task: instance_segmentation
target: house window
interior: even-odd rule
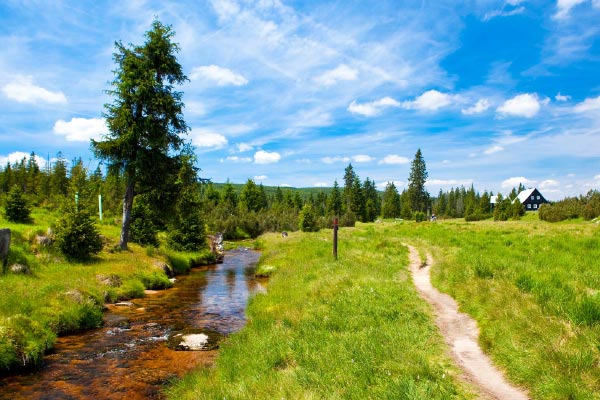
[[[527,208],[530,209],[531,209],[531,204],[527,204]]]
[[[535,210],[536,209],[538,208],[538,204],[534,204],[533,206]]]
[[[535,200],[535,196],[532,195],[531,198],[531,200]]]
[[[540,200],[540,196],[538,194],[537,199],[538,200]]]

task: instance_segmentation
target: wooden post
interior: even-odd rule
[[[337,260],[337,252],[338,232],[338,217],[334,218],[333,233],[333,255],[336,260]]]

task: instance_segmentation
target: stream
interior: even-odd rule
[[[0,378],[0,399],[7,399],[157,399],[161,398],[161,389],[171,380],[181,376],[195,367],[211,365],[216,357],[216,350],[200,351],[176,351],[166,345],[181,333],[210,332],[209,336],[226,336],[241,329],[245,323],[245,309],[250,295],[265,291],[264,286],[254,276],[254,269],[260,253],[243,248],[227,252],[223,263],[206,267],[194,268],[188,275],[178,276],[173,288],[161,291],[146,291],[146,297],[115,305],[107,305],[103,327],[81,333],[58,338],[53,351],[45,357],[43,366],[32,372]]]

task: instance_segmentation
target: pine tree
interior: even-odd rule
[[[393,182],[388,182],[385,189],[383,196],[382,207],[382,214],[383,218],[395,218],[400,217],[401,209],[400,196],[398,192],[396,187]]]
[[[165,172],[171,171],[175,162],[171,152],[179,149],[184,142],[180,136],[189,130],[182,116],[183,105],[180,92],[174,91],[174,85],[184,83],[187,79],[175,55],[180,48],[170,40],[175,36],[170,26],[165,26],[158,21],[154,21],[151,30],[146,33],[145,45],[125,47],[120,41],[115,43],[117,50],[114,56],[117,67],[112,85],[114,89],[107,92],[114,98],[113,104],[105,104],[105,116],[110,133],[101,141],[92,140],[92,147],[97,157],[108,162],[110,168],[119,170],[124,174],[126,185],[123,201],[123,213],[120,243],[121,249],[126,249],[129,238],[129,230],[133,200],[136,193],[136,184],[164,181]]]
[[[408,191],[412,210],[415,211],[428,212],[430,197],[425,187],[425,183],[428,177],[425,161],[424,160],[420,149],[419,148],[411,165],[411,171],[408,180]]]
[[[5,210],[5,216],[8,221],[16,222],[21,223],[27,223],[31,222],[31,211],[29,206],[23,194],[21,187],[18,185],[14,185],[9,194],[4,206]]]
[[[340,217],[342,213],[342,198],[339,190],[339,186],[337,180],[336,180],[327,201],[327,214],[336,217]]]

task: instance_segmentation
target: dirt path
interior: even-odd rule
[[[458,305],[453,298],[440,292],[431,285],[430,276],[430,268],[433,262],[431,256],[427,254],[427,264],[423,266],[417,250],[410,245],[406,245],[409,250],[410,267],[415,285],[422,296],[433,306],[436,316],[436,323],[450,348],[453,359],[464,372],[466,379],[480,390],[482,398],[504,400],[515,400],[528,399],[526,393],[507,382],[502,373],[494,367],[490,359],[481,349],[478,344],[479,331],[476,322],[469,316],[458,311]]]

